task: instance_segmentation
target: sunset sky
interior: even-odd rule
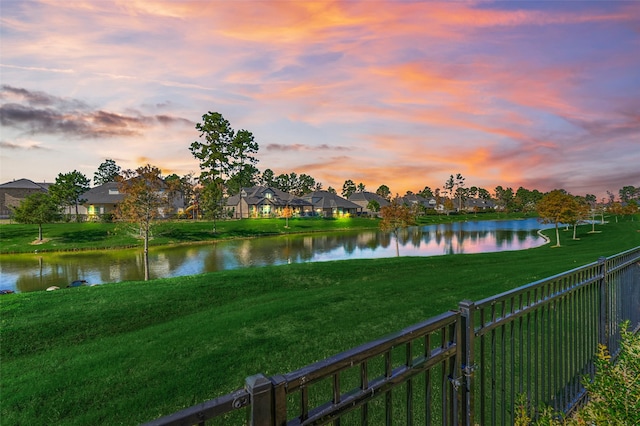
[[[257,168],[282,173],[305,173],[339,192],[347,178],[374,191],[383,183],[395,193],[442,187],[450,174],[462,173],[467,187],[480,186],[492,192],[497,185],[549,191],[561,187],[575,195],[616,193],[625,185],[640,186],[640,1],[319,1],[302,1],[0,0],[0,120],[0,183],[21,178],[51,182],[61,173],[79,170],[91,179],[104,159],[113,159],[124,169],[149,163],[161,168],[164,174],[199,172],[198,162],[187,148],[200,136],[194,126],[208,110],[221,113],[235,130],[251,130],[260,147]]]

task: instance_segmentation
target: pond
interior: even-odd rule
[[[535,219],[500,221],[471,221],[409,228],[400,232],[397,242],[393,234],[372,230],[350,231],[312,234],[299,234],[251,239],[223,241],[205,244],[151,248],[150,253],[150,275],[152,279],[196,274],[237,268],[294,263],[354,259],[394,257],[398,251],[401,256],[430,256],[451,254],[492,252],[533,248],[544,244],[545,240],[537,234],[537,229],[546,228]],[[50,286],[67,287],[73,280],[86,280],[90,285],[144,279],[142,254],[140,249],[125,250],[6,255],[0,256],[0,288],[21,292],[44,290]]]

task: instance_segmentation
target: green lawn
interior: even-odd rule
[[[215,232],[213,222],[187,220],[160,222],[153,227],[150,245],[155,246],[172,244],[189,243],[234,238],[246,238],[290,233],[315,232],[351,229],[378,228],[378,220],[365,218],[326,219],[315,218],[306,219],[289,219],[288,223],[283,219],[253,219],[238,221],[217,221]],[[37,250],[41,252],[48,251],[67,251],[105,249],[142,246],[142,242],[137,236],[137,229],[128,224],[118,223],[56,223],[43,225],[43,242],[35,244],[38,233],[37,225],[7,224],[0,225],[0,253],[28,253]]]
[[[214,223],[209,221],[193,221],[187,220],[160,222],[153,227],[150,245],[154,246],[198,242],[234,238],[245,238],[292,233],[318,232],[351,229],[378,229],[379,219],[354,217],[337,219],[311,218],[274,219],[252,219],[224,221],[217,221],[214,228]],[[129,224],[117,223],[72,223],[43,224],[43,242],[36,242],[38,231],[37,225],[27,225],[12,223],[0,224],[0,254],[55,251],[96,250],[142,246],[142,242],[137,236],[137,229]],[[523,214],[485,213],[483,214],[447,215],[431,215],[418,218],[418,224],[425,225],[465,220],[479,220],[521,218]]]
[[[524,251],[466,255],[360,260],[298,264],[228,271],[147,282],[130,282],[49,292],[22,293],[0,297],[1,344],[0,349],[1,411],[2,425],[42,424],[73,425],[100,424],[138,424],[240,388],[246,376],[262,373],[268,376],[290,371],[454,308],[461,299],[477,300],[640,245],[640,221],[636,220],[597,226],[601,233],[590,234],[591,226],[579,226],[579,241],[571,240],[571,232],[561,232],[563,247],[553,248],[549,245]]]

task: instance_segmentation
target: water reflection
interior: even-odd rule
[[[395,257],[396,253],[396,243],[394,235],[373,230],[284,236],[244,240],[226,241],[204,245],[177,246],[150,250],[150,276],[154,278],[190,275],[220,270],[281,264],[349,259]],[[43,290],[50,286],[65,287],[74,280],[85,279],[91,284],[96,284],[143,279],[143,261],[141,251],[136,249],[100,252],[53,253],[34,255],[3,255],[0,259],[0,288],[23,292]],[[466,222],[409,228],[401,231],[398,236],[400,256],[426,256],[467,253],[475,253],[525,249],[541,245],[545,241],[535,233],[542,226],[534,220]]]

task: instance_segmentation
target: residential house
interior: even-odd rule
[[[328,191],[315,191],[311,193],[303,195],[301,198],[313,204],[313,210],[317,215],[325,217],[335,217],[349,215],[356,215],[362,211],[362,207],[359,205],[335,194]]]
[[[248,218],[271,217],[278,217],[282,216],[285,208],[289,207],[292,211],[292,216],[304,216],[313,214],[313,207],[312,203],[301,198],[275,188],[262,186],[253,186],[255,187],[242,188],[240,193],[229,197],[226,203],[226,208],[231,218]]]
[[[114,214],[117,209],[117,204],[124,199],[125,195],[120,192],[117,182],[108,182],[104,184],[93,188],[83,194],[80,198],[84,200],[83,209],[80,213],[86,215],[88,219],[95,219],[107,214]],[[184,211],[184,197],[180,192],[173,195],[171,202],[172,205],[170,209],[161,211],[161,217],[169,217],[176,213],[180,213]]]
[[[46,193],[51,183],[36,183],[28,179],[23,178],[5,183],[0,185],[0,219],[6,219],[10,217],[12,212],[11,209],[19,206],[23,199],[36,192],[42,192]]]
[[[464,201],[464,209],[471,212],[480,211],[495,210],[496,206],[495,202],[489,199],[489,200],[477,198],[469,198]]]
[[[408,194],[399,198],[398,202],[412,208],[416,208],[420,211],[432,210],[434,209],[438,210],[439,206],[436,198],[432,197],[427,198],[416,194]]]
[[[378,194],[366,191],[359,192],[355,192],[347,199],[361,207],[362,214],[373,215],[374,217],[378,213],[373,211],[369,208],[369,203],[372,201],[378,202],[379,208],[381,208],[390,204],[388,200]]]
[[[124,199],[124,194],[121,194],[118,189],[118,183],[114,182],[107,182],[105,184],[95,187],[84,193],[81,197],[85,201],[83,205],[84,210],[82,213],[86,215],[90,219],[95,219],[107,214],[111,214],[115,213],[118,203]]]

